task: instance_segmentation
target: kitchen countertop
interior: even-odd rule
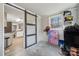
[[[6,33],[4,34],[4,38],[10,37],[14,35],[16,33],[13,32],[11,33]]]

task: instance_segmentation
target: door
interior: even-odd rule
[[[25,48],[27,48],[31,46],[32,46],[37,43],[37,16],[27,12],[25,12]]]

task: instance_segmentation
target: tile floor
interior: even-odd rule
[[[47,41],[41,41],[39,42],[35,45],[28,48],[27,49],[23,48],[23,38],[15,38],[15,39],[12,46],[11,46],[5,50],[5,56],[63,56],[61,53],[61,51],[59,47],[57,46],[53,46],[47,43]]]

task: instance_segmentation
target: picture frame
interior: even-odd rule
[[[59,22],[61,18],[60,16],[54,16],[56,17],[52,17],[51,20],[51,27],[54,28],[60,27],[60,22]]]

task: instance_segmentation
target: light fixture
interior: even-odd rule
[[[16,19],[17,22],[21,21],[21,19]]]

